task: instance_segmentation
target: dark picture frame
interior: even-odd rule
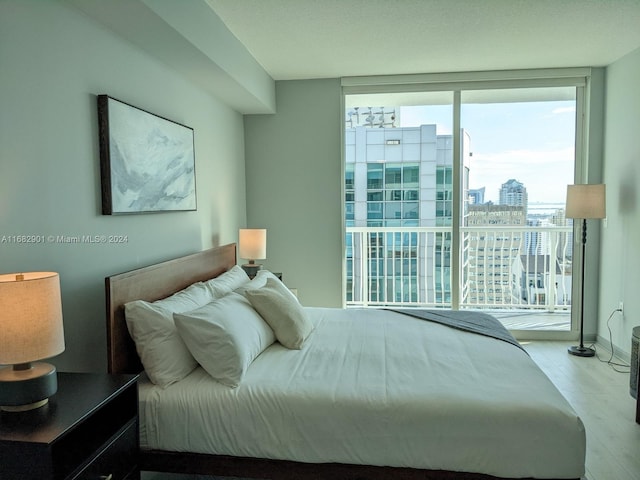
[[[102,199],[102,215],[111,215],[177,211],[193,211],[197,209],[195,167],[194,130],[189,127],[123,102],[107,95],[97,95]]]

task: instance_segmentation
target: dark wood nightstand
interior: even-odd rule
[[[139,447],[138,426],[138,402],[137,375],[115,375],[84,373],[58,373],[58,392],[49,399],[48,404],[38,409],[22,413],[0,412],[0,480],[138,480],[140,475],[137,463]]]
[[[279,280],[283,281],[282,274],[281,272],[270,272],[274,274]],[[251,279],[255,278],[255,274],[254,276],[249,275],[250,280]]]

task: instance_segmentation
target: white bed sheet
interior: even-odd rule
[[[361,309],[306,308],[316,328],[301,351],[289,350],[276,343],[263,352],[249,368],[240,386],[233,389],[217,383],[199,367],[183,380],[165,389],[144,382],[140,387],[141,448],[291,460],[316,463],[332,462],[486,473],[500,477],[579,478],[584,474],[585,440],[584,426],[570,405],[526,353],[508,343],[388,311]]]

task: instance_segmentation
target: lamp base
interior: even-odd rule
[[[255,277],[259,270],[261,270],[262,266],[261,264],[249,263],[250,264],[245,264],[241,266],[248,276],[252,279]]]
[[[591,357],[595,355],[595,350],[591,348],[582,346],[573,346],[568,348],[568,353],[569,353],[576,356],[585,357]]]
[[[18,412],[32,410],[43,406],[48,403],[48,398],[57,393],[57,373],[55,367],[47,363],[40,362],[22,365],[18,368],[5,367],[0,369],[0,410],[11,412]]]
[[[43,400],[29,404],[17,406],[0,406],[0,411],[11,412],[17,413],[18,412],[23,412],[33,410],[42,407],[48,403],[48,398]]]

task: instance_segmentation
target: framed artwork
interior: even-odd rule
[[[106,95],[97,95],[102,196],[102,214],[107,215],[196,210],[194,135],[193,129],[125,103]]]

